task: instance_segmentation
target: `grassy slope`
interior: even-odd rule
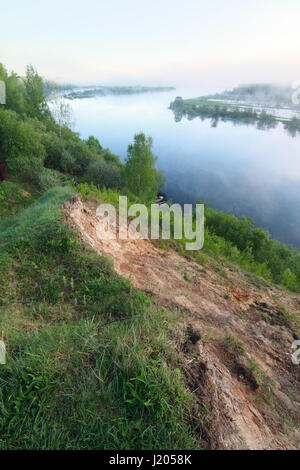
[[[185,386],[176,358],[173,336],[179,320],[175,313],[162,310],[143,293],[134,289],[129,282],[115,273],[109,261],[79,244],[74,233],[62,223],[61,204],[73,194],[69,188],[53,188],[13,220],[0,223],[0,331],[8,351],[7,365],[0,365],[0,449],[164,449],[197,448],[197,443],[190,425],[193,403],[192,398]]]

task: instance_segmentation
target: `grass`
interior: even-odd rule
[[[252,358],[248,358],[248,366],[251,371],[253,374],[259,386],[257,395],[258,399],[262,397],[266,399],[268,401],[272,401],[273,397],[273,382],[268,376],[258,365]]]
[[[73,194],[70,188],[53,188],[17,217],[0,223],[0,334],[7,345],[7,364],[0,366],[0,449],[198,449],[197,438],[192,422],[193,399],[185,384],[177,358],[173,332],[181,320],[176,312],[162,310],[142,292],[134,289],[128,281],[115,273],[110,262],[106,258],[98,256],[77,241],[75,233],[62,224],[63,214],[59,206]]]
[[[231,354],[235,356],[244,356],[246,352],[244,344],[239,340],[233,336],[229,335],[224,338],[224,346],[226,350],[227,351]]]
[[[13,216],[20,212],[33,203],[38,196],[37,188],[31,185],[17,182],[18,181],[2,181],[0,184],[0,220],[9,216]]]

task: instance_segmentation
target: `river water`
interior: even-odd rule
[[[140,95],[110,96],[70,101],[75,116],[75,130],[79,132],[83,138],[93,135],[98,138],[102,146],[108,148],[124,161],[128,145],[133,139],[134,134],[141,131],[152,136],[154,153],[158,158],[157,167],[164,172],[168,180],[166,193],[173,202],[192,203],[199,199],[205,202],[210,202],[212,207],[239,215],[245,215],[253,218],[258,225],[268,229],[274,238],[300,247],[300,137],[291,137],[280,123],[275,129],[261,130],[252,125],[219,122],[215,128],[210,121],[197,118],[190,120],[184,117],[180,122],[175,122],[173,112],[167,108],[171,101],[178,95],[188,98],[204,95],[200,90],[189,89],[166,92],[147,93]]]

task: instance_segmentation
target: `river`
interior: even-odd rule
[[[269,230],[274,238],[300,247],[300,137],[290,137],[280,123],[275,129],[259,130],[255,126],[220,122],[217,127],[213,127],[211,121],[198,118],[191,120],[184,118],[179,122],[175,122],[173,112],[167,108],[171,102],[178,94],[184,98],[198,97],[204,93],[199,90],[188,89],[165,92],[147,93],[140,95],[108,96],[70,101],[75,116],[75,130],[79,132],[83,138],[93,135],[98,138],[102,146],[108,148],[124,161],[128,145],[133,139],[134,134],[141,131],[153,138],[153,151],[158,158],[157,167],[164,172],[168,180],[166,192],[170,200],[184,204],[201,200],[210,203],[212,207],[238,215],[245,215],[253,218],[258,225]]]

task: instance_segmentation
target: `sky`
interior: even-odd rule
[[[118,0],[47,0],[0,0],[1,25],[0,30],[0,61],[9,69],[23,75],[27,64],[32,64],[43,77],[59,81],[78,84],[143,85],[169,85],[185,87],[201,87],[217,91],[243,83],[258,82],[289,83],[300,79],[300,0]]]

